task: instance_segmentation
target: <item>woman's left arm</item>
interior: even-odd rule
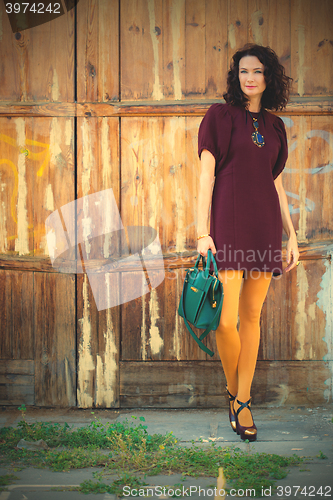
[[[288,272],[297,265],[299,257],[299,253],[297,241],[297,238],[290,215],[287,198],[285,191],[282,184],[282,174],[279,174],[274,182],[278,194],[280,205],[281,210],[282,220],[283,227],[288,237],[288,241],[286,249],[287,251],[287,266],[285,271]]]

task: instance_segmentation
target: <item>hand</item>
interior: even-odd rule
[[[286,272],[288,272],[298,264],[299,254],[296,235],[292,235],[289,239],[286,247],[287,255],[287,266],[285,269]]]
[[[198,254],[199,252],[202,256],[207,257],[208,248],[209,250],[210,248],[214,256],[216,253],[216,249],[215,245],[211,236],[205,236],[207,237],[201,238],[198,241],[197,248]]]

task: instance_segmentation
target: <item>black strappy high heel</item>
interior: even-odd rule
[[[252,419],[253,420],[251,409],[250,407],[252,398],[250,398],[247,402],[243,403],[237,399],[237,403],[240,405],[236,412],[235,416],[236,418],[236,431],[238,435],[240,435],[241,439],[244,440],[255,441],[257,438],[257,428],[253,421],[253,424],[253,425],[249,427],[245,427],[239,424],[238,416],[241,410],[245,408],[249,409],[251,413]]]
[[[232,412],[230,407],[230,403],[233,403],[236,397],[237,396],[233,396],[228,390],[227,386],[226,385],[226,390],[228,394],[229,400],[229,418],[230,424],[234,432],[236,432],[236,420],[235,416]]]

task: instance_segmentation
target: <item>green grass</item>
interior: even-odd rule
[[[40,422],[29,424],[25,421],[25,409],[20,407],[23,417],[17,428],[0,428],[0,464],[10,465],[17,470],[25,466],[42,467],[57,471],[68,471],[72,469],[91,467],[101,467],[97,482],[87,481],[81,484],[79,490],[83,492],[115,493],[120,495],[123,485],[143,486],[144,484],[138,476],[178,473],[184,476],[217,478],[219,467],[223,467],[224,473],[229,485],[234,488],[255,488],[259,494],[262,488],[273,486],[275,481],[286,476],[290,467],[301,463],[302,459],[295,455],[291,457],[283,457],[273,454],[245,452],[236,447],[221,447],[214,443],[203,448],[192,442],[192,446],[187,448],[180,446],[176,437],[172,433],[164,434],[148,434],[143,417],[118,422],[103,424],[96,418],[88,425],[74,430],[67,424],[59,424]],[[27,441],[44,440],[50,448],[42,451],[32,451],[16,448],[18,441],[23,438]],[[101,479],[118,473],[119,478],[111,484],[103,483]]]
[[[12,474],[8,474],[6,475],[0,476],[0,492],[3,491],[7,491],[7,489],[3,487],[10,484],[19,479],[18,477]]]

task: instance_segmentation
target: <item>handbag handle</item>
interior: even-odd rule
[[[207,256],[207,263],[205,257],[200,254],[199,254],[196,262],[195,267],[198,267],[200,260],[201,256],[202,258],[203,264],[203,268],[205,272],[205,277],[207,278],[209,273],[211,261],[213,263],[214,271],[216,277],[218,277],[218,271],[215,259],[213,254],[212,253],[211,249],[208,249]]]

